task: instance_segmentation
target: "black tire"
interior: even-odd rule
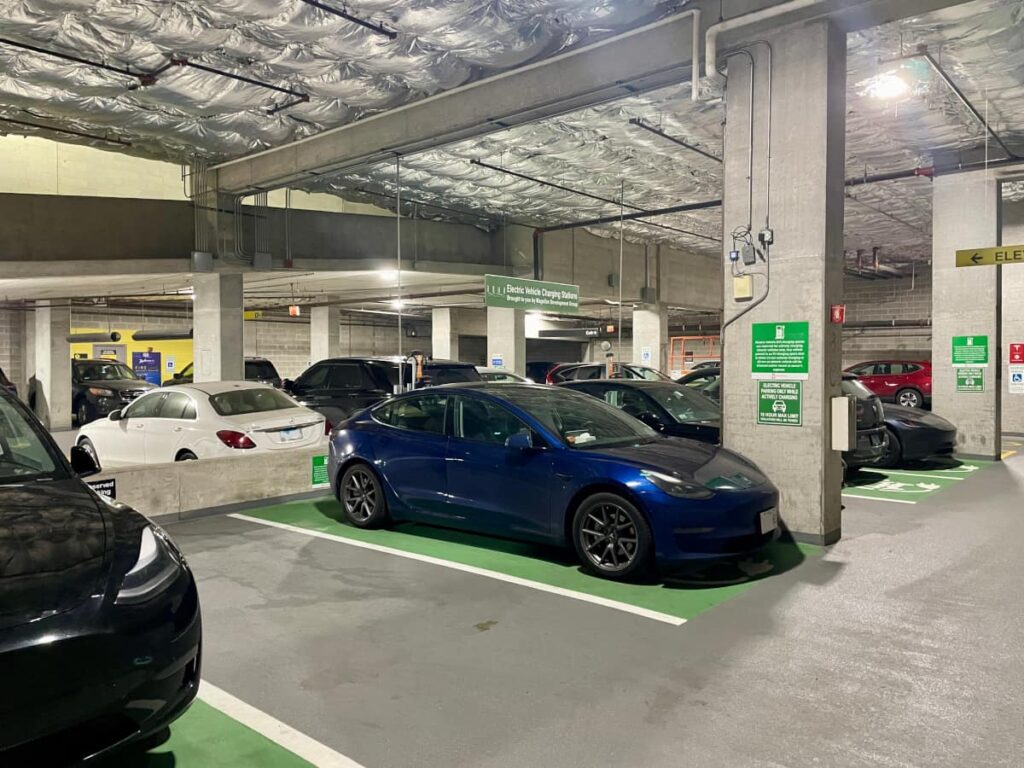
[[[338,485],[338,499],[341,504],[346,520],[356,527],[367,529],[378,528],[386,525],[388,521],[387,504],[381,483],[375,471],[368,464],[357,462],[348,466],[344,472]]]
[[[87,438],[83,438],[78,442],[78,446],[91,456],[98,466],[102,466],[95,448],[91,441]]]
[[[881,460],[878,461],[876,466],[883,468],[897,468],[902,462],[902,445],[896,433],[891,428],[886,428],[886,432],[888,437],[888,446]]]
[[[895,403],[905,407],[918,408],[922,408],[924,404],[924,399],[922,394],[917,389],[911,388],[906,388],[898,391],[894,399]]]
[[[79,427],[86,425],[92,420],[89,407],[87,402],[84,398],[80,400],[76,409],[76,413],[77,423]]]
[[[176,462],[185,461],[194,461],[198,460],[198,456],[190,451],[186,450],[179,453],[175,460]]]
[[[573,545],[585,569],[594,574],[612,580],[627,580],[647,575],[651,569],[653,557],[653,541],[650,529],[643,515],[635,505],[619,494],[601,492],[585,498],[574,514],[572,529]]]

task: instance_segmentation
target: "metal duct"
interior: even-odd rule
[[[132,334],[132,341],[151,341],[174,340],[191,340],[193,337],[193,329],[186,331],[137,331]]]
[[[116,332],[110,332],[106,333],[76,333],[70,334],[66,337],[67,343],[102,343],[119,342],[122,337],[120,333]]]

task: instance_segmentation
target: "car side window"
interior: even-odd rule
[[[591,366],[583,366],[575,371],[575,380],[585,380],[598,379],[602,378],[604,366],[600,365],[593,365]]]
[[[362,366],[358,363],[352,362],[350,363],[336,363],[329,366],[330,370],[328,379],[327,388],[332,389],[359,389],[365,386]]]
[[[454,437],[494,445],[504,445],[510,436],[529,429],[519,418],[500,405],[488,400],[460,396],[455,398],[454,423]]]
[[[891,364],[887,363],[876,363],[873,367],[873,374],[877,376],[883,376],[890,375],[893,373]]]
[[[911,363],[903,363],[902,366],[902,374],[910,374],[915,373],[921,370],[921,366]]]
[[[157,413],[157,417],[162,418],[174,419],[195,418],[195,406],[190,397],[182,392],[171,392],[167,393]],[[185,413],[191,407],[191,416],[186,416]]]
[[[867,376],[872,374],[874,368],[874,364],[864,364],[851,369],[851,373],[858,376]]]
[[[330,371],[330,366],[322,364],[312,368],[299,377],[296,383],[296,387],[305,390],[316,390],[326,388]]]
[[[405,430],[443,435],[445,430],[445,419],[448,395],[431,394],[399,399],[388,402],[374,409],[372,413],[374,419],[383,424]]]
[[[152,418],[158,415],[161,405],[168,393],[154,393],[154,394],[142,396],[126,408],[123,416],[130,419],[139,418]]]

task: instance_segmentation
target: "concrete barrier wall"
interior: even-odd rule
[[[280,499],[314,493],[329,493],[327,486],[314,486],[312,482],[313,457],[326,455],[327,446],[323,445],[314,449],[216,459],[159,464],[108,470],[87,479],[91,484],[113,479],[117,499],[147,516],[166,520],[183,519],[203,513],[250,502]]]

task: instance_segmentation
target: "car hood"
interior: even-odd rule
[[[893,404],[883,404],[883,412],[886,420],[896,419],[918,423],[935,428],[945,430],[951,430],[955,429],[954,425],[946,419],[927,411]]]
[[[109,566],[107,556],[107,522],[96,498],[77,477],[58,481],[42,481],[17,485],[0,485],[0,629],[16,626],[72,609],[94,594],[103,593]]]
[[[599,455],[631,463],[642,469],[649,469],[670,474],[713,488],[747,488],[766,484],[768,480],[758,467],[742,456],[723,448],[694,440],[669,437],[631,446],[600,449]]]
[[[155,389],[156,385],[144,380],[138,379],[131,379],[127,380],[92,381],[82,382],[83,386],[107,389],[119,392],[143,389],[146,390]]]

